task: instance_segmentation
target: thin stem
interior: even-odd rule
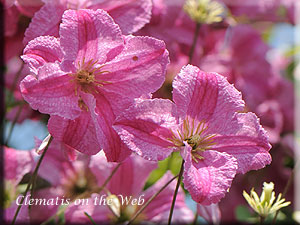
[[[98,190],[99,193],[103,188],[107,187],[106,186],[113,176],[117,171],[121,165],[123,163],[119,163],[113,170],[110,175],[105,181],[102,185]]]
[[[9,130],[7,140],[6,138],[5,145],[7,146],[11,137],[14,127],[18,119],[21,114],[24,104],[20,105],[18,110],[14,118]]]
[[[20,204],[17,209],[16,211],[12,222],[11,225],[14,225],[17,217],[21,208],[23,204],[23,202],[34,180],[38,173],[39,168],[48,149],[53,139],[53,137],[51,136],[48,143],[45,148],[36,166],[32,176],[31,177],[29,181],[24,194],[24,198],[22,198]]]
[[[181,181],[182,175],[183,175],[184,167],[184,160],[182,160],[181,168],[179,173],[178,178],[177,184],[174,192],[173,199],[171,207],[169,216],[168,225],[172,224],[171,223],[173,212],[176,200],[177,195]]]
[[[75,198],[78,199],[84,198],[88,196],[89,196],[93,193],[100,193],[106,186],[113,176],[117,171],[121,165],[123,163],[119,163],[113,170],[109,176],[104,182],[101,187],[94,188],[94,189],[88,192],[83,193],[77,197]]]
[[[295,165],[290,175],[285,187],[283,192],[282,194],[282,198],[284,198],[288,191],[292,183],[295,171],[296,165]],[[279,211],[280,210],[277,210],[274,217],[272,221],[272,225],[274,225],[276,221]]]
[[[176,179],[179,175],[174,176],[171,180],[170,180],[157,192],[145,203],[146,204],[142,206],[132,218],[127,224],[128,225],[130,225],[143,211],[152,201],[152,200],[160,194],[172,181]]]
[[[189,52],[189,59],[188,64],[191,64],[193,57],[198,38],[201,25],[200,23],[196,23],[196,27],[193,39],[193,42],[191,48]]]
[[[96,223],[90,215],[86,212],[83,213],[89,218],[93,225],[98,225]]]
[[[263,216],[260,216],[260,224],[263,224],[265,219]]]
[[[194,218],[192,225],[196,225],[197,223],[198,215],[197,210],[196,210]]]
[[[106,189],[105,187],[111,179],[113,176],[117,171],[121,164],[120,162],[114,169],[110,175],[105,181],[102,185],[102,186],[91,191],[87,193],[84,193],[80,195],[75,199],[73,200],[84,198],[88,195],[89,196],[93,193],[99,193],[101,190]],[[54,218],[61,213],[66,209],[64,208],[60,210],[56,213],[56,214],[52,216],[47,220],[40,225],[44,225],[51,221],[52,219],[56,219]]]

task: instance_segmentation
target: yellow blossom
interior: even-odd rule
[[[243,190],[243,195],[244,197],[255,212],[257,212],[260,216],[265,218],[269,215],[274,213],[280,209],[289,205],[291,203],[289,202],[285,202],[285,198],[281,199],[282,195],[281,192],[278,196],[276,202],[275,199],[276,199],[274,189],[274,183],[271,182],[269,183],[264,182],[263,187],[263,191],[260,197],[260,199],[257,194],[254,190],[254,188],[251,189],[250,195],[244,191]]]

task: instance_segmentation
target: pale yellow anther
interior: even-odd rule
[[[177,134],[175,134],[172,130],[172,138],[168,139],[172,142],[174,146],[178,147],[182,147],[186,144],[183,143],[185,142],[188,144],[192,147],[191,154],[192,152],[192,158],[196,163],[200,160],[202,160],[205,158],[200,154],[214,145],[215,145],[214,138],[217,135],[213,134],[205,134],[208,128],[203,120],[199,122],[194,120],[193,118],[191,122],[188,117],[182,122],[182,124],[181,129],[177,129]]]
[[[80,90],[86,93],[99,93],[96,87],[101,87],[107,84],[111,83],[112,82],[101,80],[95,77],[97,76],[105,73],[109,73],[109,71],[104,71],[100,70],[106,65],[102,65],[97,67],[96,65],[98,62],[98,60],[89,60],[87,63],[84,57],[81,63],[79,60],[77,63],[77,71],[74,73],[67,74],[74,78],[75,79],[69,81],[71,82],[75,82],[75,94],[77,97],[79,88],[80,88]]]
[[[275,203],[274,202],[276,198],[275,195],[274,189],[274,185],[272,182],[268,183],[264,182],[263,192],[262,193],[260,199],[257,194],[252,187],[250,194],[250,195],[244,191],[243,190],[243,195],[246,200],[253,210],[258,213],[261,217],[265,218],[269,215],[274,213],[280,209],[289,205],[290,205],[290,202],[285,202],[285,198],[281,199],[281,193],[279,194]]]
[[[106,201],[107,199],[108,205],[108,206],[115,216],[120,217],[121,213],[121,205],[120,201],[116,195],[110,194],[112,195],[107,196]]]
[[[190,18],[200,24],[210,24],[218,22],[221,22],[223,19],[225,9],[224,8],[219,2],[210,0],[186,0],[186,1],[183,8],[186,13],[190,16]]]

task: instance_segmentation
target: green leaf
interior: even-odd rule
[[[182,159],[179,152],[173,152],[169,157],[164,160],[158,162],[158,168],[152,171],[148,179],[144,188],[145,189],[149,188],[151,186],[158,180],[169,170],[175,175],[176,175],[179,173]]]
[[[239,205],[239,207],[238,205],[235,211],[235,216],[238,221],[243,222],[252,223],[256,223],[260,220],[259,219],[257,216],[253,216],[253,215],[249,210],[249,208],[243,205]]]

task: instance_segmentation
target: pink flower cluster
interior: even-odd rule
[[[67,223],[86,223],[90,221],[88,215],[97,222],[123,223],[130,220],[139,210],[143,209],[135,221],[167,222],[176,184],[172,181],[163,191],[159,190],[174,176],[168,171],[151,186],[144,189],[151,172],[157,170],[157,161],[165,160],[178,152],[183,163],[183,185],[197,205],[197,213],[207,220],[216,223],[221,219],[218,204],[229,190],[236,175],[263,168],[271,163],[272,158],[269,152],[272,143],[280,143],[282,133],[291,131],[293,127],[292,102],[286,100],[292,93],[292,89],[286,91],[284,87],[291,87],[291,83],[280,75],[278,71],[265,57],[269,48],[261,39],[261,35],[249,25],[239,25],[232,27],[232,20],[228,19],[216,24],[201,24],[198,36],[194,36],[196,25],[182,9],[185,1],[157,0],[116,0],[59,0],[25,1],[6,1],[6,17],[15,26],[7,26],[5,32],[6,38],[14,38],[14,49],[5,57],[8,67],[7,74],[12,75],[7,81],[6,86],[12,93],[14,100],[25,105],[20,120],[36,117],[37,112],[49,115],[47,122],[48,130],[53,139],[38,172],[38,183],[45,185],[23,199],[41,199],[52,204],[32,205],[30,212],[24,205],[17,220],[38,223],[51,220],[59,213],[59,205],[53,202],[67,203],[64,216]],[[36,164],[34,160],[35,151],[21,152],[5,146],[5,184],[12,188],[5,203],[6,211],[6,220],[11,221],[18,206],[14,200],[23,197],[19,188],[27,174],[32,174]],[[251,11],[252,7],[235,1],[222,1],[237,19],[245,13],[250,19],[281,21],[286,19],[269,13],[268,8],[277,9],[283,5],[273,1],[268,6],[255,1],[256,11]],[[175,203],[173,221],[181,223],[191,223],[195,217],[185,202],[185,194],[181,186]],[[97,204],[77,205],[74,201],[81,197],[92,203],[103,197],[114,200],[113,206]],[[143,202],[152,201],[144,210],[140,204],[122,204],[124,195],[137,199],[143,196]],[[32,18],[25,31],[17,28],[17,16],[22,14]],[[292,5],[284,4],[289,16],[287,21],[293,21],[293,16],[290,12]],[[10,118],[18,114],[12,103]],[[21,58],[25,65],[18,59],[20,49],[24,49]],[[154,199],[150,199],[156,192],[162,192]],[[21,88],[15,90],[14,84]]]

